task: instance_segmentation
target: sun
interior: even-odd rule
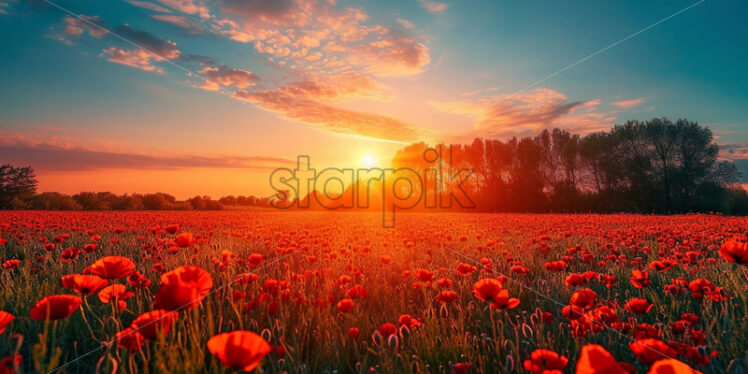
[[[373,167],[375,164],[376,166],[376,159],[373,155],[369,154],[367,154],[363,156],[362,162],[365,167]]]

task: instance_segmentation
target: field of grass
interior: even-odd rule
[[[268,373],[490,373],[563,372],[567,373],[690,372],[676,360],[705,373],[746,373],[748,343],[746,246],[748,219],[715,216],[565,215],[474,214],[463,213],[399,214],[394,230],[381,227],[381,216],[373,213],[257,212],[142,212],[120,213],[0,212],[0,315],[0,372],[87,373],[97,372],[190,373],[249,371]]]

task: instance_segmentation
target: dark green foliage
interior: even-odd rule
[[[15,167],[8,164],[0,166],[0,209],[14,209],[23,208],[25,204],[24,200],[33,196],[36,190],[37,182],[35,178],[34,172],[31,167]]]

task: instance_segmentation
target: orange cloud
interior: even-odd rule
[[[62,32],[63,35],[79,37],[86,31],[93,37],[100,38],[107,34],[107,26],[103,20],[98,16],[92,16],[80,15],[78,18],[67,16],[62,19],[66,25]]]
[[[283,117],[309,125],[331,133],[398,142],[411,142],[417,140],[418,129],[411,125],[395,119],[380,115],[337,108],[303,97],[298,97],[279,90],[270,90],[251,93],[244,90],[238,90],[232,94],[234,98],[257,104],[264,109],[278,113]]]
[[[629,109],[639,105],[645,102],[647,98],[636,98],[638,99],[633,99],[614,102],[611,103],[611,105],[624,109]]]
[[[168,9],[158,5],[151,2],[144,1],[130,0],[125,0],[131,5],[158,12],[163,13],[172,13],[172,11]]]
[[[351,71],[330,76],[318,74],[307,74],[303,80],[281,87],[278,91],[290,96],[322,101],[341,101],[356,98],[367,98],[379,100],[384,100],[388,98],[381,92],[387,87],[382,84],[367,76]]]
[[[429,48],[418,38],[407,31],[413,25],[406,23],[402,27],[397,24],[389,26],[370,23],[368,14],[360,9],[349,7],[341,9],[334,3],[310,0],[254,0],[248,1],[224,0],[221,7],[227,17],[215,20],[209,28],[215,32],[236,41],[253,44],[258,52],[270,55],[281,65],[287,64],[308,70],[321,71],[356,69],[380,76],[402,76],[420,73],[430,63]]]
[[[419,0],[419,2],[422,6],[425,9],[432,13],[439,13],[444,12],[447,8],[447,3],[435,1],[425,0]]]
[[[230,86],[234,86],[238,88],[245,88],[254,85],[258,78],[252,73],[246,70],[240,69],[232,69],[223,64],[217,67],[207,67],[199,71],[205,78],[202,88],[209,90],[217,90],[220,86],[225,87]]]
[[[177,47],[175,42],[162,39],[146,31],[135,29],[126,24],[116,28],[114,32],[141,48],[128,50],[112,47],[103,50],[101,55],[106,57],[108,61],[138,68],[142,70],[163,73],[163,69],[152,64],[152,60],[159,61],[169,60],[177,58],[181,55],[181,51]]]
[[[154,58],[158,57],[142,49],[129,50],[125,50],[114,47],[111,47],[102,51],[102,56],[106,56],[108,61],[133,67],[146,71],[154,71],[159,73],[163,73],[163,69],[155,66],[150,62]]]
[[[420,73],[426,65],[430,64],[429,49],[423,43],[419,43],[411,36],[396,30],[391,30],[385,38],[351,49],[352,54],[350,60],[357,65],[363,66],[370,72],[378,76],[406,76]]]
[[[743,143],[719,144],[720,152],[720,156],[724,158],[735,160],[748,160],[748,142],[741,142]]]
[[[183,13],[190,14],[198,14],[202,18],[209,18],[210,14],[209,9],[204,5],[199,2],[191,0],[160,0],[158,1],[168,7]]]

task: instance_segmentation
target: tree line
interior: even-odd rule
[[[268,199],[251,196],[228,196],[215,200],[208,196],[197,196],[184,200],[177,200],[174,196],[164,193],[138,194],[125,194],[119,195],[109,192],[83,192],[72,195],[68,195],[56,192],[50,192],[36,193],[37,182],[32,167],[15,167],[11,165],[2,165],[0,169],[0,209],[63,210],[94,210],[98,211],[107,210],[133,211],[140,210],[219,210],[229,208],[254,207],[270,207]]]
[[[748,214],[748,194],[738,183],[742,176],[733,162],[719,159],[719,148],[710,129],[695,122],[681,119],[674,122],[665,118],[655,118],[648,121],[630,121],[613,127],[610,131],[594,133],[583,136],[560,129],[545,130],[536,136],[503,140],[477,138],[471,144],[451,146],[451,166],[456,169],[463,168],[472,169],[473,175],[462,186],[479,210],[523,212],[629,212],[662,214],[696,212],[716,212],[728,214]],[[399,152],[394,159],[395,167],[408,167],[416,170],[434,166],[425,164],[419,156],[427,147],[424,143],[412,145]]]

